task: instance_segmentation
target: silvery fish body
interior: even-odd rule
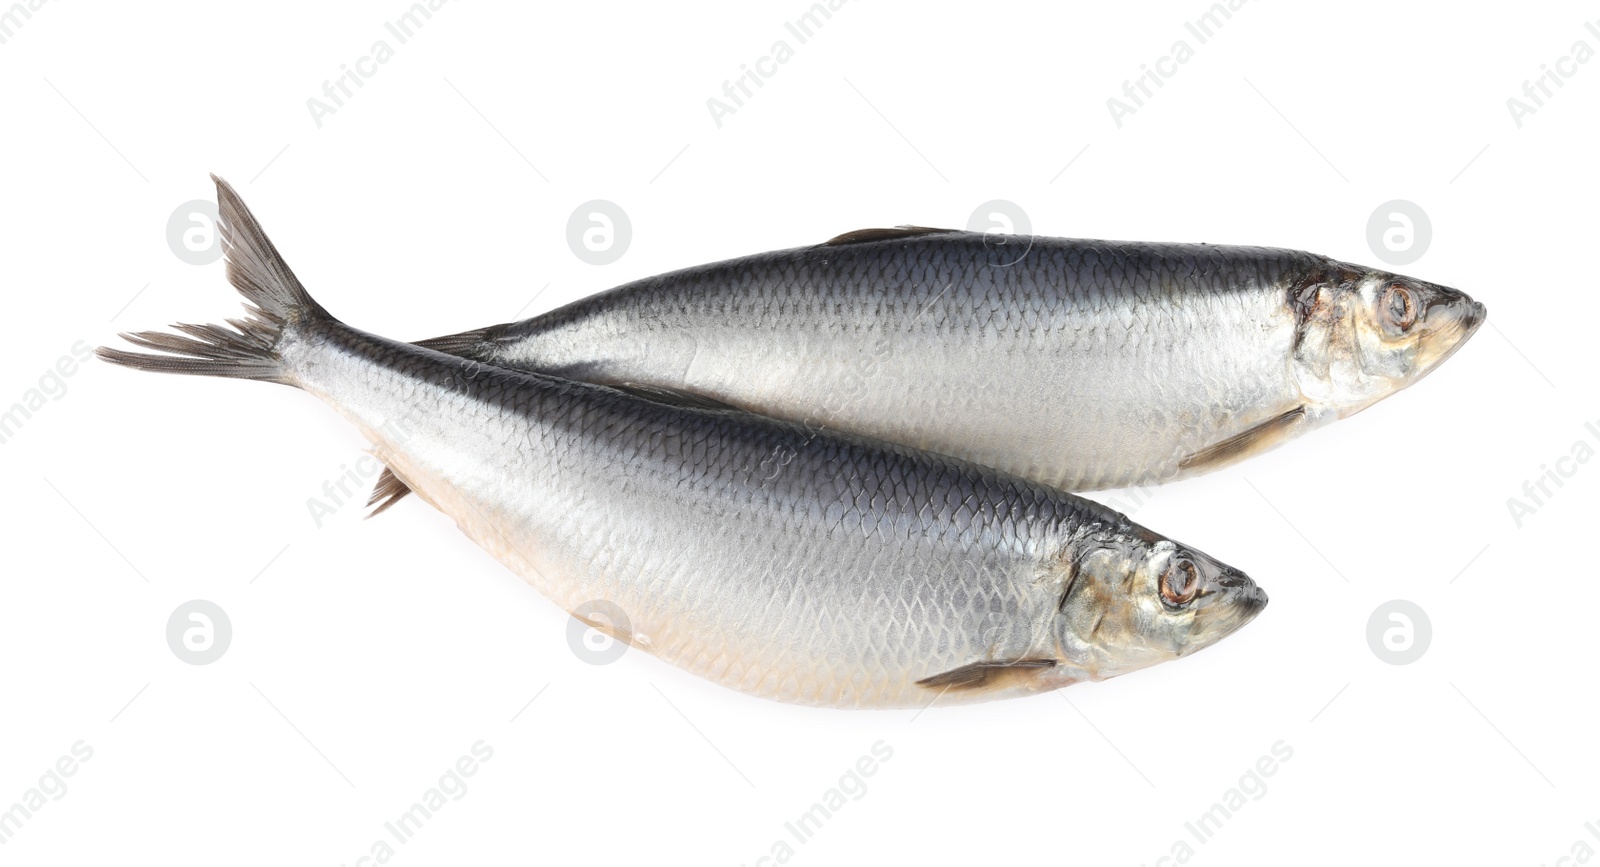
[[[306,293],[231,189],[217,182],[230,279],[255,307],[233,326],[177,326],[180,334],[148,332],[124,336],[153,354],[102,348],[101,358],[138,369],[265,380],[296,386],[318,396],[358,427],[401,480],[552,601],[636,647],[734,689],[787,701],[838,707],[897,707],[1025,694],[1116,675],[1190,653],[1232,633],[1259,612],[1267,598],[1245,574],[1070,494],[947,457],[730,410],[696,408],[544,375],[498,368],[366,334],[334,320]]]
[[[490,363],[599,383],[632,383],[683,390],[775,417],[843,430],[951,455],[1072,491],[1160,482],[1225,465],[1358,410],[1416,380],[1454,351],[1484,318],[1482,306],[1454,290],[1301,252],[1271,248],[1072,240],[905,228],[849,233],[825,244],[749,256],[635,281],[533,319],[425,341],[421,344]]]

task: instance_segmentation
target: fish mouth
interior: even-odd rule
[[[1268,594],[1243,572],[1229,568],[1212,578],[1210,584],[1210,599],[1197,613],[1198,640],[1183,648],[1179,655],[1184,656],[1211,645],[1234,633],[1254,619],[1268,604]]]
[[[1415,370],[1409,382],[1418,381],[1434,371],[1465,345],[1490,317],[1490,310],[1467,293],[1442,286],[1432,286],[1436,299],[1427,308],[1426,321],[1427,329],[1421,336]]]
[[[1487,317],[1487,307],[1482,303],[1472,299],[1466,299],[1466,305],[1460,315],[1463,331],[1457,345],[1464,342],[1480,327]]]
[[[1228,596],[1241,626],[1253,618],[1266,607],[1269,600],[1266,591],[1241,571],[1231,569],[1214,580],[1216,584],[1228,589]]]
[[[1442,320],[1431,333],[1423,338],[1417,373],[1412,381],[1419,380],[1440,366],[1466,344],[1487,319],[1487,307],[1482,303],[1463,295],[1445,304],[1445,309],[1436,314]]]
[[[1260,586],[1253,585],[1240,597],[1239,606],[1242,610],[1242,624],[1253,619],[1266,607],[1269,601],[1267,593]]]

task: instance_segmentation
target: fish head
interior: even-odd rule
[[[1310,407],[1336,417],[1351,415],[1423,378],[1459,349],[1486,319],[1486,307],[1459,290],[1375,269],[1332,263],[1294,291],[1297,322],[1293,361],[1297,382]]]
[[[1095,680],[1109,678],[1193,653],[1226,638],[1252,620],[1267,604],[1267,594],[1244,573],[1194,549],[1136,527],[1138,532],[1088,544],[1073,558],[1058,612],[1057,643],[1063,663]]]

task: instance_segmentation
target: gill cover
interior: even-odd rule
[[[1384,271],[1362,268],[1330,260],[1290,288],[1289,301],[1296,317],[1291,362],[1294,379],[1305,400],[1308,416],[1349,416],[1421,379],[1462,346],[1485,318],[1485,307],[1458,290]]]

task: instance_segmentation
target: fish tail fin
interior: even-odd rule
[[[294,385],[294,381],[284,366],[278,349],[286,331],[317,321],[332,321],[332,317],[307,293],[237,193],[228,183],[212,174],[217,190],[221,240],[225,254],[227,279],[246,300],[247,317],[226,320],[228,326],[181,324],[172,326],[179,334],[151,331],[121,334],[126,341],[160,355],[99,346],[95,355],[106,361],[135,369],[159,372],[262,380]]]

